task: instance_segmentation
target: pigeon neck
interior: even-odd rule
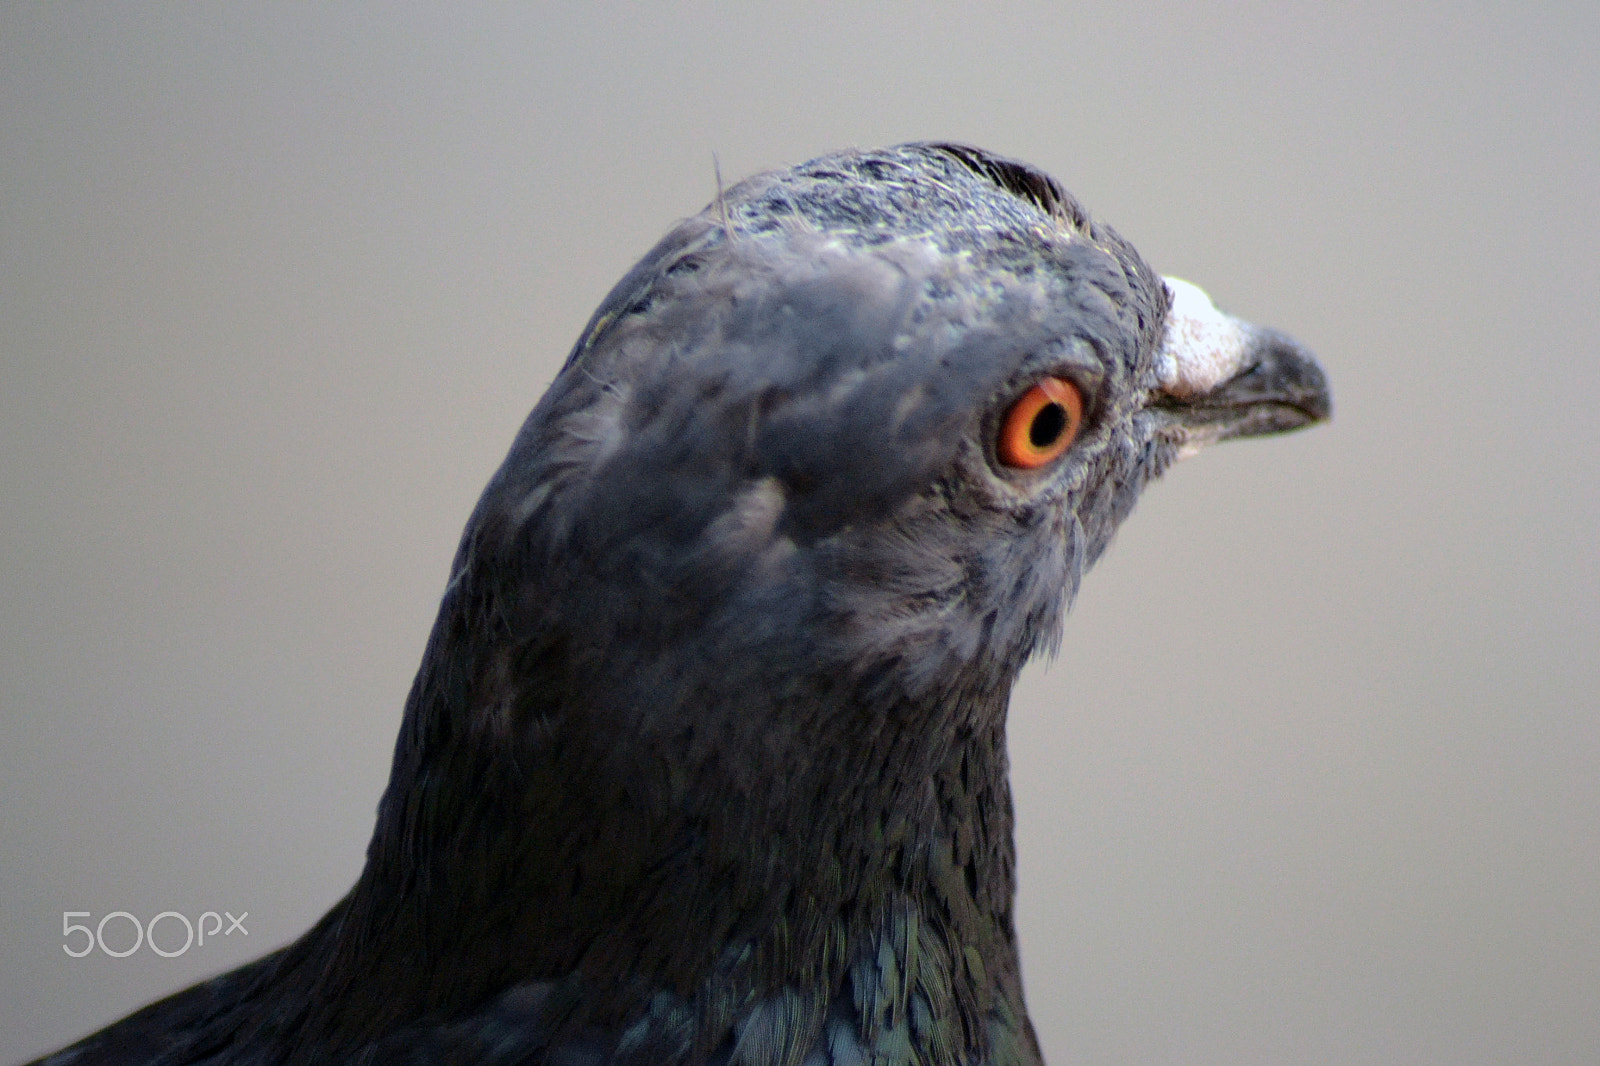
[[[1013,922],[1015,857],[1002,715],[989,720],[994,728],[959,736],[929,782],[929,820],[900,881],[898,897],[865,950],[858,952],[850,968],[846,993],[856,1008],[854,1034],[872,1061],[900,1061],[896,1048],[911,1046],[911,1061],[935,1062],[1040,1063],[1040,1053],[1025,1010]]]
[[[737,765],[687,749],[666,753],[589,728],[512,751],[436,735],[452,728],[446,707],[407,718],[418,744],[402,743],[365,872],[330,931],[313,1001],[343,1003],[342,1016],[311,1019],[331,1043],[357,1047],[365,1037],[421,1017],[462,1017],[486,1009],[510,989],[547,986],[567,992],[549,1001],[568,1005],[528,1022],[555,1040],[659,1026],[689,1038],[696,1050],[677,1062],[714,1061],[730,1041],[758,1040],[775,1017],[792,1018],[787,1038],[856,1042],[874,1056],[909,1041],[927,1062],[1036,1062],[1039,1056],[1025,1015],[1013,925],[1014,851],[1003,720],[1009,692],[991,685],[984,695],[945,699],[939,708],[836,706],[837,742],[800,766],[785,749],[756,750]],[[741,1061],[791,1066],[800,1061],[757,1056],[752,1049]]]

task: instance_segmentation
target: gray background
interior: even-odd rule
[[[964,139],[1043,165],[1165,271],[1194,279],[1234,312],[1287,329],[1321,354],[1336,386],[1336,422],[1288,439],[1227,445],[1182,465],[1152,490],[1082,594],[1057,663],[1031,668],[1012,712],[1029,1004],[1052,1063],[1568,1063],[1600,1061],[1600,422],[1600,63],[1600,4],[1556,5],[1239,4],[822,6],[754,14],[731,5],[443,8],[5,4],[0,16],[0,1060],[41,1053],[154,997],[292,939],[341,895],[358,871],[399,716],[459,531],[477,493],[596,302],[668,225],[712,197],[714,155],[728,180],[840,147],[931,137]],[[247,930],[174,959],[64,955],[61,912],[248,911]]]

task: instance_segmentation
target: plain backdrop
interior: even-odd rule
[[[1161,270],[1197,281],[1231,311],[1287,330],[1320,354],[1335,386],[1335,421],[1294,437],[1225,445],[1181,465],[1151,490],[1083,591],[1056,662],[1031,666],[1012,706],[1011,741],[1020,831],[1020,927],[1030,1008],[1051,1063],[1593,1063],[1600,1060],[1600,122],[1600,4],[1572,4],[364,5],[4,4],[0,29],[0,1062],[43,1053],[167,992],[291,940],[342,895],[359,870],[401,711],[460,529],[480,489],[599,298],[675,219],[699,210],[726,180],[847,146],[930,138],[966,140],[1047,168]],[[246,929],[177,955],[67,956],[63,911],[248,915]],[[115,948],[133,939],[120,917],[104,929]]]

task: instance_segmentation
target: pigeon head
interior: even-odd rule
[[[608,294],[482,496],[463,536],[403,724],[365,871],[352,893],[306,938],[259,965],[228,1040],[272,1044],[292,1060],[555,1062],[798,1066],[803,1062],[1037,1062],[1024,1007],[1011,910],[1016,885],[1003,726],[1011,685],[1028,657],[1052,645],[1078,584],[1153,477],[1210,441],[1294,429],[1328,416],[1329,393],[1318,365],[1288,338],[1221,314],[1194,285],[1157,276],[1131,247],[1040,171],[960,145],[924,144],[837,154],[738,183],[674,229]]]
[[[1055,640],[1063,610],[1147,482],[1177,458],[1222,438],[1295,428],[1328,413],[1322,372],[1291,340],[1220,314],[1194,285],[1158,278],[1131,247],[1040,172],[957,145],[918,145],[836,155],[738,184],[664,238],[604,301],[483,497],[463,542],[451,589],[491,589],[497,604],[516,605],[515,634],[565,633],[561,658],[588,691],[610,690],[647,731],[665,705],[683,708],[696,730],[720,711],[749,719],[733,692],[813,674],[862,681],[883,696],[919,700],[972,685],[1005,686],[1030,654]],[[1049,447],[1022,458],[1006,450],[1016,433]],[[1067,397],[1029,408],[1043,384]],[[516,714],[486,723],[516,732]]]

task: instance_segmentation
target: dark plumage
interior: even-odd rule
[[[309,1063],[680,1064],[1035,1063],[1040,1057],[1024,1007],[1012,920],[1015,868],[1003,725],[1010,689],[1023,662],[1056,639],[1063,609],[1148,480],[1206,441],[1294,428],[1327,416],[1329,396],[1318,366],[1288,339],[1220,315],[1192,286],[1166,282],[1045,174],[969,147],[916,145],[834,155],[740,183],[665,237],[608,295],[469,519],[407,708],[364,873],[350,894],[299,941],[254,963],[163,1000],[46,1061],[53,1063]],[[1021,448],[1071,447],[1030,470],[997,450],[1011,404],[1048,376],[1082,396],[1082,417],[1052,400]]]

